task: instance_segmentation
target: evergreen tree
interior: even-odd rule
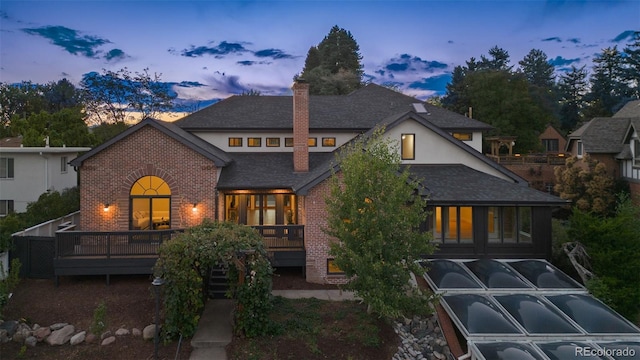
[[[623,60],[626,64],[624,77],[630,87],[631,95],[637,99],[640,98],[640,31],[636,31],[633,36],[633,42],[623,49],[626,56]]]
[[[310,84],[310,94],[317,95],[332,95],[347,94],[362,86],[362,80],[363,70],[360,62],[362,58],[359,52],[359,46],[349,31],[334,26],[317,47],[310,48],[305,61],[305,66],[301,74],[294,78],[302,78]]]
[[[533,49],[519,62],[522,71],[529,83],[535,86],[545,89],[549,89],[553,88],[555,81],[554,68],[548,61],[547,55],[542,51],[537,49]]]
[[[588,99],[590,104],[588,118],[603,116],[607,117],[610,116],[629,100],[630,89],[625,80],[624,61],[621,53],[615,46],[612,48],[607,48],[603,49],[602,53],[595,56],[593,60],[594,64],[591,77],[590,76],[591,91],[588,95]]]
[[[585,105],[584,97],[587,92],[587,72],[584,65],[580,69],[572,65],[571,70],[561,75],[558,85],[560,96],[561,109],[560,110],[560,121],[561,129],[567,132],[574,130],[584,119],[582,112]]]
[[[496,46],[490,49],[488,53],[491,56],[488,58],[483,55],[482,54],[480,62],[477,67],[481,70],[511,71],[512,67],[513,66],[509,66],[510,57],[507,51]]]

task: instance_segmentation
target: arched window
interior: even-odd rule
[[[171,221],[171,190],[166,182],[161,178],[154,176],[146,176],[137,180],[132,187],[130,191],[130,228],[134,230],[158,230],[170,228]]]

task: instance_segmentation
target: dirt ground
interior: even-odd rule
[[[53,279],[23,279],[4,310],[4,318],[8,320],[17,320],[22,319],[31,325],[36,324],[46,326],[62,322],[74,325],[77,331],[90,329],[94,312],[102,300],[106,303],[107,329],[114,333],[119,327],[143,329],[147,325],[154,323],[155,313],[155,299],[150,276],[112,276],[107,287],[105,276],[80,276],[76,277],[61,277],[57,288]],[[146,341],[130,336],[117,337],[116,343],[106,346],[95,344],[66,345],[54,347],[41,343],[34,348],[26,347],[23,353],[22,345],[14,343],[0,344],[0,360],[21,358],[61,360],[84,359],[106,360],[123,359],[154,359],[154,341]],[[336,289],[334,285],[307,284],[300,269],[277,269],[273,281],[273,289]],[[181,343],[175,342],[165,345],[161,343],[158,350],[159,359],[188,359],[191,352],[190,339],[184,339]]]

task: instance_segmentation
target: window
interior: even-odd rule
[[[460,132],[455,132],[451,135],[455,138],[462,141],[471,141],[472,139],[472,133]]]
[[[308,146],[311,147],[316,147],[317,145],[317,138],[313,137],[314,138],[308,138]]]
[[[546,152],[558,152],[559,150],[559,140],[557,139],[542,139],[542,144]]]
[[[326,137],[322,138],[322,146],[325,147],[335,147],[336,145],[336,138],[334,137]]]
[[[67,158],[68,157],[65,156],[61,157],[61,173],[66,173],[68,168],[67,159]]]
[[[531,207],[489,207],[488,212],[488,243],[531,243]]]
[[[344,271],[339,268],[335,263],[334,259],[327,259],[327,274],[330,275],[340,275],[344,274]]]
[[[1,159],[0,157],[0,178],[11,179],[15,178],[14,177],[14,159],[12,158],[6,158],[2,157]]]
[[[285,147],[293,147],[293,138],[291,137],[286,137],[285,140]]]
[[[154,176],[145,176],[136,181],[130,191],[130,228],[134,230],[158,230],[169,229],[171,225],[171,191],[167,183],[161,178]]]
[[[228,139],[229,143],[229,147],[242,147],[243,145],[243,139],[240,137],[231,137]]]
[[[0,217],[3,217],[13,212],[14,210],[14,201],[12,200],[0,200]]]
[[[261,138],[250,137],[249,139],[248,137],[248,146],[251,147],[261,147]]]
[[[280,138],[266,138],[266,146],[269,147],[279,147],[280,145]]]
[[[402,160],[411,160],[415,159],[415,134],[401,134],[401,156]]]
[[[578,141],[577,144],[577,155],[578,157],[582,157],[583,155],[583,143],[580,141]]]
[[[432,229],[434,241],[445,244],[452,243],[473,243],[472,207],[435,207],[434,209]]]
[[[633,146],[634,152],[634,166],[639,167],[640,165],[640,139],[635,139],[633,140],[634,148]]]
[[[242,224],[255,226],[266,225],[293,225],[297,223],[297,197],[293,194],[256,194],[233,194],[225,196],[225,212],[226,220]]]

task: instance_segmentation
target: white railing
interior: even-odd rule
[[[39,224],[18,232],[12,234],[12,237],[17,236],[45,236],[54,237],[56,232],[57,231],[63,228],[66,228],[75,224],[79,224],[80,218],[80,211],[78,211],[56,219],[55,219]]]

